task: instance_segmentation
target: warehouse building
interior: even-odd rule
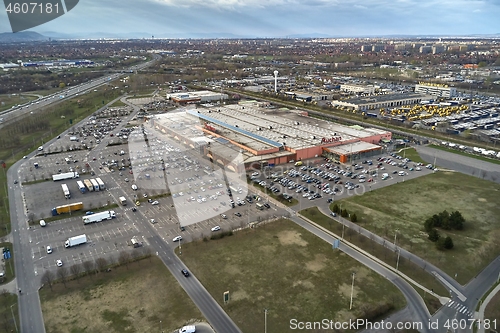
[[[412,105],[420,103],[425,96],[418,94],[389,94],[387,95],[382,95],[366,97],[355,98],[351,98],[347,100],[336,100],[331,102],[332,106],[340,108],[342,107],[347,108],[351,110],[362,111],[376,110],[382,108],[390,108],[403,106],[408,105]]]
[[[222,165],[230,165],[233,158],[239,153],[243,154],[245,167],[270,166],[322,156],[327,156],[346,163],[350,160],[350,156],[369,156],[382,149],[379,143],[391,139],[392,134],[388,131],[357,126],[346,126],[309,117],[305,111],[283,109],[272,109],[253,104],[246,103],[242,105],[206,106],[196,108],[188,107],[178,112],[152,116],[150,122],[152,127],[191,148],[198,150],[213,161]]]
[[[346,84],[341,84],[340,86],[340,90],[345,92],[361,94],[374,94],[375,92],[375,86],[371,85],[366,85]]]
[[[415,92],[420,94],[436,96],[446,98],[451,98],[457,96],[457,92],[456,88],[443,84],[438,84],[421,82],[415,86]]]
[[[218,101],[227,100],[229,95],[210,91],[194,91],[192,92],[187,92],[167,93],[166,98],[180,104],[203,103],[208,103]]]

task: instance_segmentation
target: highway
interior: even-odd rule
[[[68,87],[58,92],[42,97],[37,100],[27,103],[23,105],[0,112],[0,118],[3,118],[3,122],[0,123],[0,129],[7,123],[28,113],[35,113],[39,109],[59,102],[65,100],[70,99],[91,90],[114,81],[124,76],[129,75],[131,71],[137,71],[149,67],[162,57],[157,54],[153,54],[153,59],[149,61],[123,70],[118,73],[113,73],[75,86]]]

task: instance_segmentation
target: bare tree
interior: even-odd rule
[[[123,265],[124,263],[126,266],[128,270],[128,264],[130,261],[131,257],[129,252],[125,251],[121,251],[118,258],[119,263]]]
[[[100,257],[96,259],[95,264],[97,271],[101,272],[105,269],[108,264],[107,260],[104,258]]]
[[[48,284],[51,290],[52,290],[52,284],[54,279],[54,275],[51,271],[47,270],[46,270],[42,276],[41,280],[43,284]]]
[[[66,267],[63,266],[63,267],[58,268],[57,272],[57,276],[63,283],[66,288],[66,279],[68,275],[68,271]]]
[[[84,261],[82,264],[85,272],[91,276],[93,272],[94,268],[94,263],[91,261]]]
[[[77,263],[70,267],[70,272],[78,281],[79,284],[79,280],[78,280],[80,273],[82,270],[82,265]]]

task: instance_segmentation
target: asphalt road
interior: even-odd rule
[[[422,159],[429,163],[433,164],[435,159],[437,166],[456,171],[473,176],[498,183],[500,183],[500,165],[461,155],[426,146],[416,146],[417,151]]]

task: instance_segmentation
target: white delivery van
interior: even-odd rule
[[[180,329],[179,332],[180,333],[195,333],[196,329],[194,325],[188,325],[190,326],[185,326]]]

